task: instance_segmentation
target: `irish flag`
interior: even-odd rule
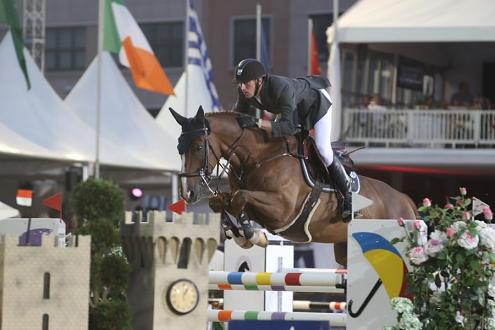
[[[103,49],[112,52],[119,53],[120,64],[129,68],[136,86],[143,89],[168,95],[175,95],[173,88],[169,80],[161,66],[139,26],[129,11],[123,4],[123,0],[105,0],[104,32],[103,41]]]

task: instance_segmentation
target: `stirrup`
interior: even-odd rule
[[[345,223],[347,223],[351,221],[352,219],[352,210],[343,210],[341,214],[342,221]]]

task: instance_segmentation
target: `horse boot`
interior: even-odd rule
[[[343,166],[338,158],[334,157],[332,164],[328,168],[329,173],[331,177],[334,181],[338,189],[343,196],[343,203],[341,216],[343,221],[347,223],[351,220],[352,212],[352,199],[351,184]]]

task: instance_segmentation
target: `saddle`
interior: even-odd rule
[[[324,192],[337,191],[318,151],[314,138],[306,130],[302,130],[295,135],[286,137],[287,148],[290,154],[300,160],[301,168],[304,177],[307,183],[310,187],[314,187],[315,183],[319,183]],[[338,158],[344,167],[351,181],[351,190],[357,193],[360,189],[360,183],[357,174],[357,170],[347,151],[344,143],[332,143],[333,156]]]

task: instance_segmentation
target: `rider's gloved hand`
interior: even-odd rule
[[[258,120],[254,117],[246,115],[247,116],[241,116],[237,119],[239,124],[241,128],[246,128],[259,127]]]

